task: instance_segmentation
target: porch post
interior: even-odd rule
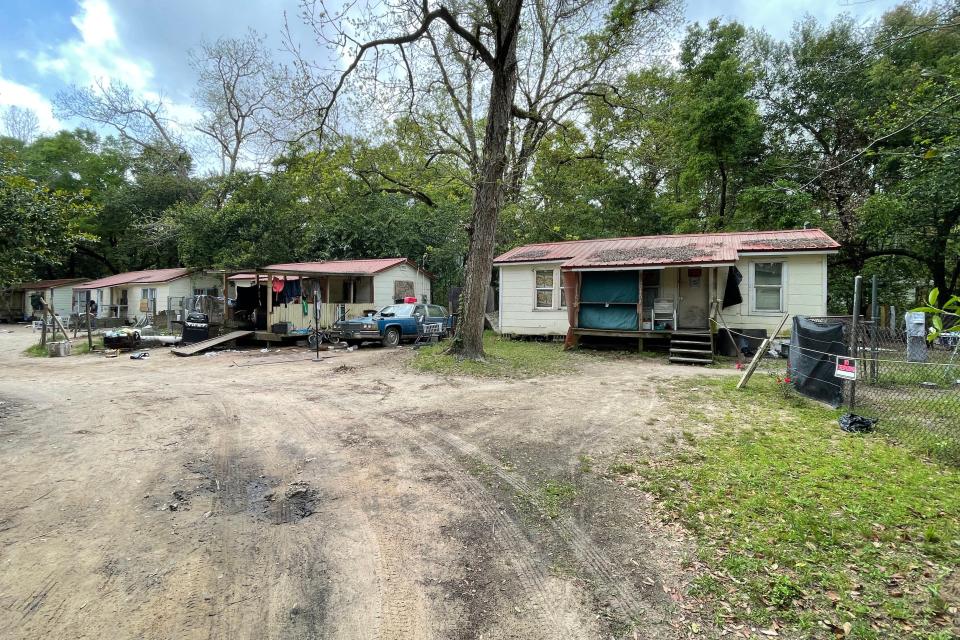
[[[637,271],[638,285],[638,301],[637,305],[638,321],[638,331],[643,331],[643,271],[638,269]],[[642,353],[644,340],[642,334],[638,338],[638,352]]]
[[[273,306],[272,302],[273,286],[273,276],[269,274],[267,276],[267,285],[266,308],[267,329],[269,332],[270,322],[270,317],[272,314]]]

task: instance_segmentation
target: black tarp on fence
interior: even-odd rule
[[[807,397],[828,403],[835,407],[840,406],[844,400],[844,380],[835,377],[836,356],[848,356],[848,348],[845,339],[843,323],[815,322],[804,316],[794,316],[793,321],[793,328],[791,336],[789,365],[794,389]]]

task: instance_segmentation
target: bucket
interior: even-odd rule
[[[71,353],[71,342],[62,341],[58,342],[48,342],[48,354],[52,357],[60,357],[69,356]]]

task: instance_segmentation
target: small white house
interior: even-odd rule
[[[499,271],[499,326],[501,333],[521,335],[565,335],[572,346],[583,335],[668,339],[678,333],[708,335],[715,333],[721,322],[730,328],[775,332],[785,314],[820,316],[827,314],[827,257],[837,252],[840,245],[819,229],[652,236],[533,244],[515,248],[494,259]]]
[[[59,279],[45,280],[20,284],[8,289],[0,302],[0,315],[9,320],[18,321],[26,317],[39,318],[43,313],[38,299],[42,297],[64,321],[75,311],[72,305],[72,292],[74,287],[87,281],[87,278],[65,278]]]
[[[122,273],[91,281],[73,287],[74,303],[78,309],[84,309],[91,299],[97,303],[97,318],[112,318],[121,321],[136,321],[145,317],[153,318],[158,314],[165,313],[172,301],[199,294],[221,295],[222,281],[218,276],[206,274],[198,270],[183,268],[148,270]]]
[[[286,322],[294,329],[307,328],[313,323],[314,293],[319,295],[321,326],[329,326],[342,317],[358,316],[409,297],[427,303],[431,302],[431,275],[406,258],[377,258],[367,259],[275,264],[258,269],[255,273],[241,273],[229,277],[229,297],[234,299],[234,320],[242,316],[260,319],[255,323],[260,330],[267,330],[276,323]],[[258,282],[260,287],[259,293],[254,293]]]

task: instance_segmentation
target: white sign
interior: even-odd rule
[[[857,361],[853,359],[837,356],[835,372],[835,377],[851,380],[857,380]]]

